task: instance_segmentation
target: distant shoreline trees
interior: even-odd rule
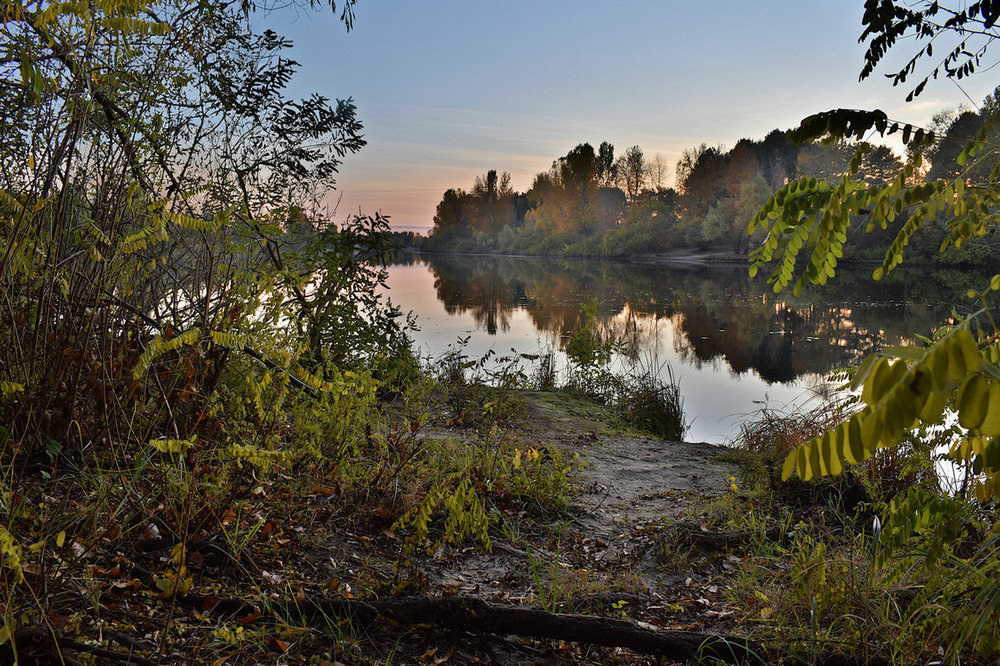
[[[746,234],[747,225],[772,192],[798,177],[834,180],[846,171],[858,143],[843,141],[830,145],[791,143],[783,130],[774,129],[761,140],[741,139],[731,149],[703,144],[684,151],[675,166],[675,187],[664,187],[669,166],[660,154],[648,159],[640,146],[633,146],[617,157],[612,143],[603,141],[596,151],[591,143],[581,143],[553,162],[548,171],[537,174],[527,192],[512,190],[509,173],[492,170],[475,177],[472,189],[449,188],[438,203],[430,236],[414,243],[425,252],[545,255],[622,258],[690,249],[745,256],[761,239]],[[989,115],[999,112],[996,92],[985,100],[982,111],[961,110],[938,114],[934,120],[939,139],[922,157],[931,163],[929,177],[953,161],[954,148],[977,131]],[[865,157],[856,177],[870,184],[883,183],[902,167],[902,160],[885,146],[874,146]],[[875,232],[853,240],[848,259],[874,259],[891,239]],[[957,253],[949,259],[957,263],[980,263],[984,258],[1000,256],[1000,248],[989,247],[967,256]],[[927,244],[909,248],[914,259],[940,259],[931,240]]]

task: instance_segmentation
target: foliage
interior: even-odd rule
[[[907,95],[906,101],[910,102],[922,92],[931,78],[937,79],[942,72],[946,78],[960,80],[974,73],[980,66],[988,45],[996,35],[995,25],[1000,15],[1000,9],[992,2],[985,0],[963,5],[956,9],[939,2],[924,2],[909,6],[894,0],[866,0],[862,22],[864,29],[859,41],[869,40],[860,79],[864,79],[872,74],[899,40],[909,37],[919,49],[896,73],[888,75],[896,86],[905,82],[916,72],[921,59],[934,59],[934,42],[938,41],[937,47],[940,55],[941,43],[948,36],[959,42],[940,59],[929,74],[925,75]]]
[[[996,525],[993,515],[977,515],[976,507],[988,506],[1000,496],[1000,345],[1000,333],[992,310],[993,292],[1000,290],[1000,275],[982,289],[968,292],[983,307],[966,319],[955,318],[939,328],[923,347],[890,347],[867,357],[855,373],[850,387],[860,391],[864,407],[844,421],[789,453],[781,471],[785,479],[795,473],[802,479],[841,474],[847,465],[869,460],[881,449],[897,450],[913,441],[927,442],[925,453],[936,446],[947,448],[946,458],[968,474],[957,497],[942,496],[936,488],[920,485],[888,503],[881,544],[880,564],[912,560],[927,579],[918,622],[947,634],[950,661],[962,660],[963,649],[990,654],[997,644],[993,624],[984,620],[995,613],[992,592],[976,596],[976,605],[960,619],[947,609],[965,595],[996,566],[996,549],[984,538]],[[751,256],[752,273],[769,266],[775,292],[793,284],[797,293],[807,283],[822,284],[834,276],[849,232],[863,223],[866,229],[894,229],[895,236],[874,276],[880,280],[903,261],[910,241],[938,226],[944,231],[938,252],[961,247],[997,231],[996,211],[1000,198],[1000,168],[991,143],[995,122],[989,113],[955,158],[958,169],[943,169],[941,144],[934,132],[892,121],[882,111],[838,110],[809,116],[788,136],[797,143],[816,141],[827,145],[877,132],[885,136],[900,133],[911,158],[888,182],[869,181],[861,177],[862,160],[876,149],[861,142],[844,174],[834,182],[811,178],[794,180],[771,197],[748,227],[767,229],[767,239]],[[909,92],[908,101],[921,93],[930,77],[941,73],[960,79],[976,70],[1000,15],[993,3],[973,3],[958,12],[936,2],[910,7],[888,0],[872,0],[866,4],[864,39],[870,38],[862,79],[870,74],[900,38],[914,35],[920,50],[892,79],[903,84],[922,59],[932,57],[932,42],[943,36],[956,36],[963,41]],[[922,179],[922,156],[927,151],[937,160],[928,180]],[[985,44],[976,51],[966,41],[982,36]]]
[[[598,310],[599,304],[595,300],[589,303],[583,303],[580,307],[581,313],[581,325],[574,329],[566,345],[566,352],[571,361],[576,365],[582,368],[595,368],[607,365],[618,346],[618,342],[613,339],[602,339],[598,326]]]
[[[481,500],[472,487],[468,478],[463,478],[452,488],[435,488],[428,492],[419,506],[399,519],[394,526],[401,528],[412,528],[413,532],[410,543],[421,543],[426,540],[430,531],[431,520],[436,510],[440,509],[445,516],[440,536],[426,548],[431,555],[444,543],[459,543],[470,537],[475,537],[482,542],[487,550],[491,548],[488,530],[490,523]]]
[[[150,572],[160,593],[171,599],[193,588],[191,541],[224,534],[231,562],[246,565],[242,548],[259,528],[244,525],[243,510],[279,471],[343,468],[367,453],[366,433],[377,428],[376,398],[412,361],[401,313],[376,295],[385,278],[384,266],[392,253],[385,218],[360,215],[335,228],[309,208],[332,187],[342,158],[365,145],[352,101],[313,96],[297,101],[285,95],[298,65],[284,55],[290,43],[270,31],[255,35],[240,3],[111,2],[97,3],[5,3],[0,34],[3,135],[0,139],[0,362],[0,448],[5,488],[0,507],[0,582],[6,637],[23,626],[50,625],[89,576],[94,608],[65,629],[88,634],[87,620],[101,621],[100,585],[82,552],[161,538],[176,546],[168,563]],[[350,25],[352,0],[342,17]]]

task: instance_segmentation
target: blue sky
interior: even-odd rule
[[[354,98],[369,146],[345,160],[331,204],[340,219],[359,210],[389,215],[395,228],[430,228],[436,204],[448,187],[470,188],[476,176],[492,169],[511,172],[514,189],[527,190],[533,177],[581,142],[611,141],[619,154],[638,144],[649,158],[660,153],[672,168],[684,149],[702,144],[731,146],[742,137],[759,139],[774,128],[788,129],[808,114],[839,107],[884,109],[893,119],[926,124],[934,112],[970,103],[951,81],[934,81],[915,103],[904,104],[907,89],[895,88],[881,74],[858,83],[864,49],[859,43],[863,0],[816,0],[676,2],[672,0],[634,0],[630,2],[431,0],[416,2],[359,0],[355,29],[348,34],[327,7],[272,12],[265,25],[295,41],[290,56],[302,65],[291,92],[300,97],[315,91],[330,98]],[[963,82],[964,92],[978,103],[994,86],[988,73]]]

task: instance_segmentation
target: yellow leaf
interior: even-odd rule
[[[56,546],[61,548],[65,541],[66,535],[66,531],[61,531],[56,537]]]

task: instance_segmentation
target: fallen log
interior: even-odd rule
[[[411,597],[372,601],[321,598],[271,604],[271,612],[286,619],[310,622],[349,619],[355,629],[363,630],[378,620],[389,621],[402,625],[432,624],[446,629],[552,639],[614,647],[620,647],[674,661],[684,662],[695,657],[711,657],[728,664],[768,664],[763,646],[747,639],[677,630],[661,630],[643,627],[631,621],[574,614],[558,614],[536,609],[493,604],[474,597]],[[178,600],[185,606],[219,612],[254,613],[253,605],[237,600],[217,600],[196,595],[188,595]]]

